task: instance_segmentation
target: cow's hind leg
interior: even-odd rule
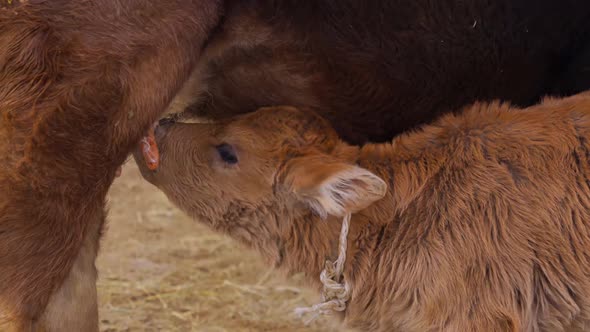
[[[99,215],[89,230],[81,248],[67,277],[61,285],[51,296],[44,312],[38,317],[32,317],[16,312],[11,312],[8,306],[0,307],[0,313],[5,310],[6,315],[0,315],[0,331],[5,332],[70,332],[74,331],[93,332],[98,332],[98,313],[96,284],[97,274],[95,263],[99,245],[99,241],[104,215]]]
[[[101,215],[99,220],[93,223],[93,227],[88,232],[81,249],[67,277],[63,283],[51,297],[44,313],[39,322],[39,327],[38,331],[49,332],[60,332],[79,331],[98,332],[98,314],[96,280],[97,280],[97,271],[95,266],[95,262],[99,245],[99,240],[104,217]]]

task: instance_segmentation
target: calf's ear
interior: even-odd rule
[[[355,213],[365,208],[386,195],[387,184],[380,178],[366,169],[339,161],[327,155],[302,157],[294,159],[287,165],[284,183],[287,187],[297,198],[308,206],[323,218],[332,215],[338,217],[342,217],[349,213]]]

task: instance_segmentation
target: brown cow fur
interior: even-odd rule
[[[563,99],[547,99],[537,106],[521,109],[497,102],[474,104],[458,115],[448,115],[416,131],[398,136],[390,143],[354,147],[340,141],[332,128],[316,115],[289,107],[267,108],[226,122],[201,124],[166,123],[157,128],[156,135],[162,158],[157,172],[147,170],[139,154],[135,155],[144,177],[161,189],[174,203],[195,218],[257,250],[273,264],[292,272],[304,272],[316,284],[325,259],[335,259],[342,215],[353,211],[344,278],[352,285],[352,296],[345,314],[345,322],[366,331],[579,331],[590,329],[590,191],[590,92]],[[234,165],[221,158],[219,147],[223,142],[232,146],[238,162]]]
[[[211,30],[219,21],[221,0],[146,1],[142,0],[46,0],[12,1],[0,0],[0,154],[3,158],[0,167],[0,331],[98,331],[94,260],[104,219],[105,197],[116,171],[148,126],[156,120],[187,78]]]
[[[224,19],[212,35],[189,85],[184,91],[182,108],[198,115],[218,119],[247,112],[263,106],[288,105],[311,108],[331,122],[341,138],[350,143],[379,142],[389,141],[397,134],[476,101],[500,99],[524,106],[536,103],[546,94],[566,95],[590,89],[590,3],[586,0],[369,0],[226,0]]]

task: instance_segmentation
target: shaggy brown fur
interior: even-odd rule
[[[171,201],[195,218],[261,252],[273,264],[293,272],[303,271],[316,286],[325,258],[336,259],[341,216],[353,211],[344,278],[352,285],[352,296],[345,314],[346,323],[366,331],[583,331],[590,329],[590,185],[590,92],[561,100],[548,99],[538,106],[521,109],[498,103],[477,103],[458,115],[448,115],[412,133],[401,135],[389,143],[355,147],[342,143],[329,125],[315,115],[288,107],[266,108],[221,124],[162,124],[155,132],[163,156],[157,173],[147,170],[140,155],[135,156],[145,178],[164,191]]]
[[[523,106],[538,102],[542,96],[549,94],[570,94],[590,89],[590,0],[438,0],[327,0],[313,1],[291,0],[226,0],[224,20],[214,33],[182,98],[191,113],[216,118],[248,112],[262,106],[289,105],[311,108],[330,121],[342,138],[351,143],[383,142],[408,129],[476,101],[499,99]]]
[[[503,98],[527,105],[546,92],[570,93],[588,87],[588,42],[590,2],[582,0],[500,0],[496,1],[340,0],[305,1],[295,0],[225,0],[226,15],[219,26],[220,0],[141,1],[137,0],[0,0],[0,152],[5,157],[0,172],[0,323],[7,318],[28,325],[38,320],[48,300],[54,307],[47,310],[50,329],[76,330],[75,320],[94,323],[94,275],[93,261],[99,236],[87,229],[102,229],[104,196],[117,166],[148,123],[157,117],[195,62],[199,63],[187,95],[198,99],[189,109],[197,113],[220,117],[248,111],[262,105],[285,104],[308,106],[324,113],[346,140],[356,142],[384,139],[474,99]],[[218,26],[204,57],[200,59],[200,48],[214,26]],[[86,298],[88,307],[63,298],[78,291],[74,298]],[[58,315],[62,303],[70,303],[68,318]]]
[[[104,217],[105,196],[117,169],[148,126],[158,118],[186,79],[210,31],[218,22],[220,1],[202,0],[152,1],[136,0],[46,0],[12,1],[0,0],[0,153],[2,160],[0,167],[0,331],[98,331],[94,261]]]

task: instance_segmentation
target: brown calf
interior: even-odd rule
[[[348,141],[381,140],[474,99],[503,98],[527,105],[546,92],[568,93],[590,87],[587,68],[590,2],[581,0],[500,0],[496,1],[340,0],[305,1],[295,0],[223,0],[225,17],[218,21],[220,0],[179,0],[162,2],[133,0],[0,0],[0,151],[5,159],[0,168],[0,324],[7,320],[28,326],[39,320],[51,293],[56,294],[45,316],[50,329],[76,330],[76,321],[94,325],[95,315],[93,262],[103,217],[104,194],[129,146],[167,104],[195,60],[200,62],[187,93],[196,100],[188,109],[197,113],[220,117],[247,111],[266,104],[296,104],[321,110]],[[206,37],[211,39],[204,58],[199,55]],[[86,298],[87,307],[66,297]],[[57,315],[60,309],[68,313],[67,317]]]
[[[0,331],[98,331],[94,262],[104,218],[105,196],[117,170],[147,127],[159,117],[185,80],[198,56],[210,31],[218,22],[220,0],[200,0],[147,1],[143,0],[12,0],[0,0],[0,153],[2,160],[0,167]]]
[[[399,136],[390,143],[355,147],[342,142],[328,123],[315,115],[288,107],[268,108],[219,124],[162,123],[155,131],[162,158],[159,170],[150,172],[137,152],[135,156],[145,178],[165,192],[172,202],[197,219],[261,252],[273,264],[292,272],[302,271],[316,284],[325,259],[336,259],[341,216],[353,212],[344,277],[352,286],[352,296],[344,316],[347,324],[368,331],[581,331],[590,328],[590,192],[590,93],[559,100],[548,99],[538,106],[521,109],[498,103],[477,103],[458,115],[449,115],[414,132]]]

